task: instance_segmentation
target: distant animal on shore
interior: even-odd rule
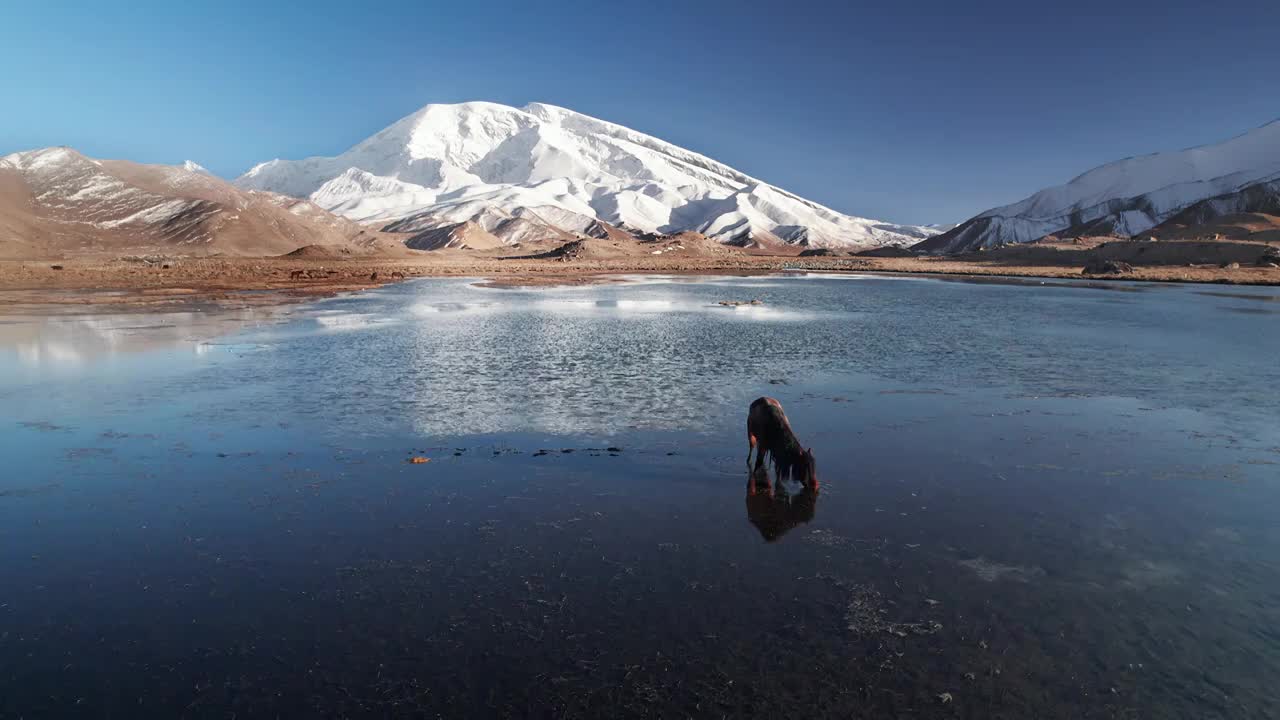
[[[779,402],[774,398],[762,397],[752,403],[749,409],[747,428],[749,444],[747,463],[750,469],[753,450],[756,458],[753,473],[761,470],[767,456],[774,466],[775,473],[779,481],[788,478],[799,480],[806,488],[817,489],[818,485],[815,460],[811,449],[805,449],[797,439]]]

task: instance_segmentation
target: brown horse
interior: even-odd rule
[[[803,448],[795,435],[779,402],[773,398],[761,397],[750,405],[747,423],[749,446],[747,461],[748,468],[752,469],[751,460],[752,452],[757,453],[753,473],[762,468],[766,455],[772,461],[778,481],[787,478],[797,479],[807,488],[816,490],[818,486],[815,460],[811,449]]]

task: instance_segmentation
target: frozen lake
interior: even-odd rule
[[[0,319],[0,656],[0,717],[209,717],[414,715],[485,716],[1269,717],[1280,659],[1280,300],[1275,289],[1111,283],[1091,285],[842,276],[636,279],[623,285],[517,290],[481,289],[464,280],[421,280],[280,311]],[[822,492],[769,503],[745,497],[746,407],[761,394],[778,398],[818,462]],[[763,304],[723,308],[718,301],[759,299]]]

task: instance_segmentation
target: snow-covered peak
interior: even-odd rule
[[[213,175],[207,169],[191,160],[185,160],[181,166],[182,169],[186,171],[206,175]]]
[[[57,146],[13,153],[0,159],[0,163],[13,169],[30,172],[49,172],[64,168],[76,166],[93,165],[93,161],[71,148],[62,146]]]
[[[1122,159],[1085,172],[1064,185],[1045,189],[1014,205],[989,211],[982,215],[1005,214],[1025,214],[1032,217],[1056,214],[1064,208],[1086,207],[1114,198],[1128,198],[1153,192],[1176,185],[1204,182],[1244,175],[1267,174],[1280,169],[1280,119],[1223,142],[1174,152],[1157,153]],[[1247,184],[1258,177],[1240,180]]]
[[[1035,240],[1046,235],[1082,231],[1129,236],[1147,231],[1193,203],[1211,197],[1231,193],[1254,183],[1280,178],[1280,119],[1225,141],[1214,144],[1123,159],[1088,171],[1062,185],[1046,188],[1021,201],[981,213],[965,223],[922,244],[923,249],[950,252]]]
[[[522,208],[558,208],[569,213],[644,232],[710,231],[720,241],[776,232],[815,244],[905,244],[933,234],[928,228],[897,225],[848,216],[769,185],[714,160],[631,129],[555,106],[535,102],[519,109],[486,101],[449,105],[429,104],[335,157],[315,157],[297,161],[275,160],[257,165],[236,181],[239,186],[309,198],[323,207],[357,220],[393,220],[430,213],[453,222],[473,221],[491,209],[511,214]]]
[[[416,159],[437,159],[457,167],[468,167],[486,156],[493,148],[520,132],[537,124],[524,113],[516,109],[491,103],[472,102],[453,105],[435,104],[429,105],[389,128],[391,139],[398,140],[398,132],[408,131],[403,143],[410,156]],[[387,139],[380,134],[356,147],[384,147]]]

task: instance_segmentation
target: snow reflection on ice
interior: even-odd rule
[[[344,331],[365,329],[374,326],[394,324],[400,322],[397,318],[365,313],[350,313],[334,312],[314,315],[314,321],[327,330]]]
[[[11,351],[22,366],[33,369],[66,369],[87,364],[106,357],[162,349],[188,349],[197,354],[203,353],[202,339],[217,334],[237,331],[271,318],[273,310],[259,308],[231,311],[127,313],[62,316],[16,316],[0,325],[0,353]]]
[[[512,430],[599,434],[645,427],[701,427],[713,420],[709,410],[756,388],[763,380],[738,374],[727,382],[724,367],[801,329],[796,323],[819,319],[840,321],[853,315],[825,303],[821,312],[802,308],[803,297],[784,290],[771,297],[768,282],[753,279],[645,278],[641,282],[553,288],[481,289],[469,278],[412,282],[305,305],[248,313],[182,313],[17,320],[0,326],[0,356],[7,348],[17,367],[94,376],[97,358],[124,351],[170,350],[149,361],[156,372],[186,373],[193,367],[184,348],[213,368],[252,351],[256,362],[236,376],[236,384],[269,382],[277,396],[262,395],[252,401],[284,403],[303,415],[329,415],[341,406],[348,417],[365,417],[353,433],[380,433],[380,423],[410,426],[423,435],[492,433]],[[765,305],[720,306],[721,299],[747,300],[764,297]],[[308,378],[337,376],[349,379],[342,384],[315,386]],[[352,385],[362,389],[358,400],[346,392]],[[350,423],[334,419],[334,432]],[[778,372],[761,366],[751,373]]]

